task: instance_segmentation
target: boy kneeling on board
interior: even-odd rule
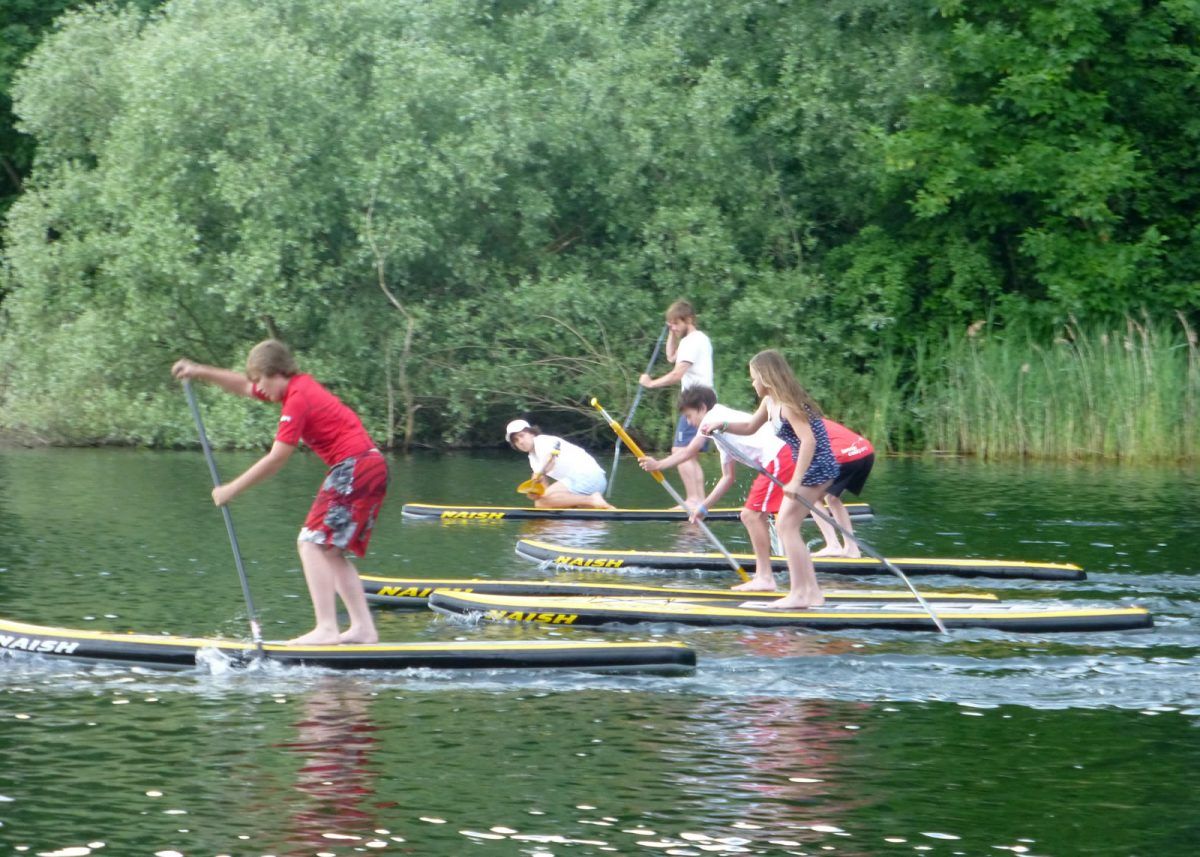
[[[769,516],[779,512],[784,492],[764,475],[758,474],[753,482],[740,516],[749,536],[756,557],[756,569],[753,579],[731,588],[741,591],[775,591],[776,583],[772,567]],[[727,441],[738,446],[750,459],[759,461],[765,470],[786,484],[793,475],[795,462],[790,446],[776,435],[769,422],[751,435],[726,437]],[[678,410],[688,424],[697,428],[704,422],[738,423],[750,420],[751,415],[717,403],[714,391],[708,386],[693,386],[682,392],[678,401]],[[693,511],[690,520],[701,520],[734,483],[736,461],[719,446],[722,475],[698,508]],[[681,461],[695,460],[705,447],[707,436],[698,432],[687,445],[662,460],[647,456],[639,459],[639,465],[648,472],[676,467]]]
[[[533,490],[527,494],[537,508],[581,508],[614,509],[602,496],[608,482],[603,470],[593,457],[582,448],[557,436],[542,434],[539,428],[521,418],[508,423],[505,430],[506,441],[515,449],[527,453],[533,476],[517,490],[527,485]]]

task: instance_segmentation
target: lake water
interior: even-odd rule
[[[919,587],[991,590],[1007,599],[1054,598],[1149,607],[1158,625],[1146,632],[1034,635],[987,631],[936,633],[650,628],[598,630],[458,624],[424,613],[378,612],[382,636],[396,641],[565,637],[614,640],[679,638],[698,650],[699,668],[685,677],[431,672],[364,674],[204,665],[183,673],[72,665],[24,655],[0,655],[0,854],[217,855],[483,854],[1192,855],[1200,849],[1200,474],[1194,469],[896,459],[880,461],[865,492],[877,515],[857,532],[883,553],[1069,561],[1086,567],[1090,579],[1079,584],[918,578]],[[245,609],[220,514],[209,503],[207,470],[199,453],[92,450],[4,450],[0,460],[0,615],[27,622],[109,630],[246,637]],[[701,548],[704,537],[685,525],[662,523],[425,523],[400,519],[402,501],[510,503],[527,472],[515,454],[394,457],[392,496],[362,571],[375,574],[516,578],[551,576],[512,553],[518,536],[617,548]],[[283,639],[308,629],[312,615],[294,548],[295,533],[322,471],[307,455],[232,506],[265,636]],[[667,496],[626,458],[617,479],[616,502],[626,506],[667,506]],[[746,548],[739,524],[712,524],[731,549]],[[222,471],[231,476],[254,456],[221,454]],[[730,575],[695,573],[690,582],[727,586]],[[681,579],[642,572],[642,583]]]

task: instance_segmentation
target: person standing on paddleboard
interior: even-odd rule
[[[737,591],[775,591],[776,585],[772,567],[769,516],[778,513],[783,499],[783,493],[768,476],[757,474],[739,516],[749,536],[756,558],[754,578],[731,588]],[[750,460],[759,462],[766,471],[786,484],[793,474],[795,463],[790,446],[777,437],[772,427],[764,422],[759,430],[748,436],[731,439]],[[680,393],[677,409],[692,427],[698,428],[706,422],[723,423],[748,422],[753,415],[718,403],[714,390],[705,386],[694,386]],[[692,521],[701,520],[735,482],[735,459],[719,446],[722,474],[709,493],[691,515]],[[698,431],[685,448],[660,460],[648,456],[639,459],[640,466],[648,472],[669,468],[684,460],[697,457],[709,440]]]
[[[665,316],[669,332],[666,342],[666,356],[675,366],[670,372],[658,378],[642,373],[638,382],[644,387],[650,389],[665,387],[680,383],[682,392],[699,385],[715,389],[712,345],[708,336],[697,328],[696,312],[687,300],[677,300],[668,307]],[[703,471],[697,458],[693,456],[680,460],[677,469],[684,488],[685,502],[689,510],[702,505],[705,496]],[[698,431],[681,414],[676,425],[672,446],[672,455],[688,447]],[[707,438],[705,444],[701,451],[707,448]]]
[[[752,435],[769,421],[778,437],[791,447],[795,461],[795,472],[785,484],[784,495],[777,518],[778,528],[789,570],[790,588],[786,597],[762,606],[784,609],[802,609],[824,605],[824,597],[817,582],[811,556],[801,534],[801,524],[810,511],[806,503],[815,505],[826,493],[839,472],[825,429],[820,408],[796,378],[783,356],[777,351],[769,349],[758,353],[749,361],[749,377],[761,403],[749,421],[718,421],[709,417],[699,428],[705,435],[717,430],[733,435]]]
[[[830,515],[841,527],[843,541],[839,541],[838,530],[819,515],[813,516],[826,543],[825,547],[814,553],[813,557],[841,557],[856,558],[862,555],[858,544],[853,535],[853,524],[849,513],[841,499],[841,495],[848,490],[857,496],[861,496],[862,490],[872,469],[875,458],[874,448],[870,441],[843,425],[825,417],[823,420],[834,456],[839,466],[839,474],[830,487],[824,499]]]
[[[298,549],[315,615],[314,629],[288,642],[293,645],[327,645],[341,643],[375,643],[379,639],[357,572],[346,553],[364,556],[386,493],[389,476],[386,460],[377,449],[355,412],[309,375],[301,373],[288,347],[277,340],[264,340],[253,347],[247,359],[245,374],[180,358],[172,367],[172,375],[179,379],[196,379],[214,384],[230,394],[281,403],[281,414],[273,445],[268,453],[235,479],[212,490],[214,504],[225,506],[243,491],[277,473],[303,440],[329,468],[298,537]],[[339,629],[335,599],[340,596],[350,616],[350,627],[342,633]]]
[[[542,434],[539,429],[522,418],[508,422],[505,431],[506,439],[514,449],[527,453],[533,475],[527,484],[533,489],[535,484],[542,490],[534,489],[527,494],[538,508],[583,508],[614,509],[603,497],[607,481],[603,470],[593,457],[584,449],[557,436]],[[548,487],[543,487],[547,478],[554,480]]]

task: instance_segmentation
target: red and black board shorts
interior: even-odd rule
[[[378,450],[371,450],[360,455],[348,457],[330,468],[308,514],[298,540],[336,547],[351,552],[360,557],[365,555],[373,529],[386,494],[389,476],[386,460]]]
[[[839,464],[840,469],[839,474],[829,489],[827,493],[835,497],[840,497],[844,491],[849,491],[856,495],[860,495],[873,466],[875,454],[871,453],[861,458]]]
[[[744,506],[746,510],[775,514],[779,511],[785,491],[767,476],[759,473],[752,484]],[[795,468],[795,461],[790,447],[784,444],[775,459],[764,467],[767,472],[785,484],[792,478]]]

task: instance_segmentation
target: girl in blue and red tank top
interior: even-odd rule
[[[817,582],[811,556],[801,535],[801,526],[811,507],[822,498],[838,472],[819,407],[799,383],[781,354],[773,349],[759,352],[749,363],[750,380],[761,403],[748,422],[704,425],[702,431],[722,430],[735,434],[752,434],[769,420],[780,438],[789,444],[795,458],[794,474],[784,487],[784,499],[777,517],[778,530],[789,567],[789,591],[786,596],[765,606],[783,609],[803,609],[824,605],[824,596]],[[774,576],[768,571],[734,588],[749,591],[771,591],[775,589]]]

